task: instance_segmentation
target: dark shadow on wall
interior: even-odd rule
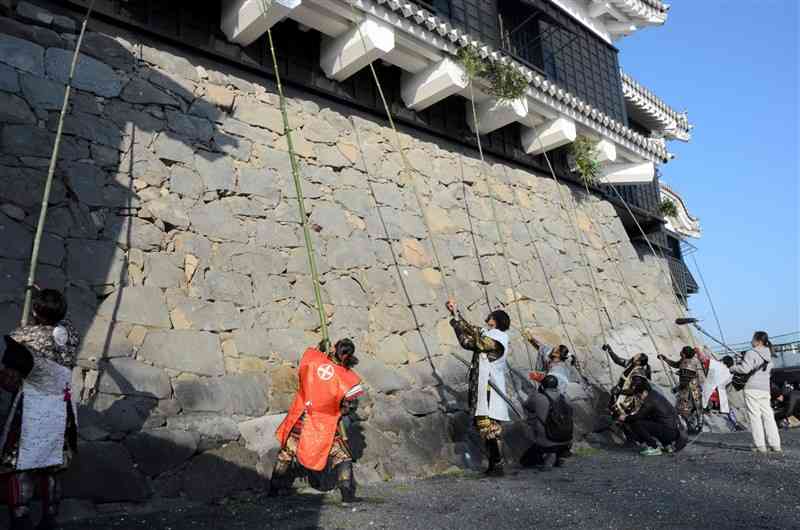
[[[65,496],[102,503],[141,502],[167,498],[207,501],[249,489],[261,492],[267,487],[273,455],[260,455],[244,447],[236,422],[241,418],[184,409],[164,371],[136,360],[134,353],[147,330],[172,328],[164,290],[186,287],[184,264],[169,262],[176,243],[174,236],[189,225],[188,212],[208,201],[216,203],[238,192],[231,161],[249,154],[252,144],[246,136],[252,132],[272,133],[249,126],[239,137],[221,124],[229,118],[232,103],[195,95],[195,85],[149,64],[143,54],[142,37],[95,19],[89,24],[64,132],[36,280],[41,287],[65,291],[70,307],[69,313],[82,338],[73,394],[82,396],[79,412],[80,452],[65,478]],[[0,39],[22,40],[20,56],[42,54],[41,68],[6,57],[0,59],[0,95],[18,107],[18,113],[0,123],[0,292],[0,334],[12,330],[19,320],[32,240],[63,93],[63,67],[69,60],[78,24],[74,13],[52,2],[34,2],[38,6],[63,17],[56,28],[50,20],[0,16]],[[310,496],[302,509],[311,521],[322,501]],[[292,511],[276,501],[276,518]],[[167,182],[175,200],[161,201]],[[160,268],[168,268],[168,275],[150,274]],[[113,37],[121,37],[130,45],[124,46]],[[196,274],[201,275],[206,264],[201,263]],[[264,215],[248,211],[240,215]]]

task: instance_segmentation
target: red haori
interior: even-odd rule
[[[297,453],[298,462],[308,469],[318,471],[324,469],[332,446],[341,415],[340,407],[343,400],[355,398],[362,393],[359,376],[354,372],[333,362],[326,354],[312,347],[305,351],[299,367],[299,388],[287,415],[276,431],[276,436],[283,446],[286,442],[292,429],[302,416],[303,422]]]

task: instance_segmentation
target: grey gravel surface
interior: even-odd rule
[[[570,459],[567,468],[543,470],[513,469],[504,479],[488,479],[476,474],[459,474],[412,482],[389,482],[360,489],[367,502],[349,506],[340,505],[338,492],[327,495],[305,494],[273,500],[258,492],[241,495],[218,504],[198,506],[174,505],[165,512],[116,514],[68,524],[65,529],[199,530],[212,529],[341,529],[372,528],[409,530],[569,528],[592,529],[674,529],[678,528],[767,529],[800,528],[800,431],[783,432],[784,454],[767,456],[749,453],[749,434],[704,435],[679,455],[644,458],[629,450],[607,449],[587,451]]]

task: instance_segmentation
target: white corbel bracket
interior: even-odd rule
[[[406,106],[415,111],[423,110],[451,95],[455,94],[467,87],[466,73],[463,67],[451,59],[445,58],[417,74],[403,73],[401,95]]]
[[[617,152],[616,145],[608,139],[601,139],[596,143],[595,149],[597,154],[596,159],[598,163],[615,162],[617,159]]]
[[[535,128],[522,127],[521,138],[522,147],[527,154],[534,155],[538,155],[552,150],[575,141],[577,134],[575,122],[565,117],[559,117]]]
[[[367,18],[355,27],[342,35],[333,39],[323,37],[321,44],[320,65],[326,76],[337,81],[342,81],[348,78],[372,62],[383,57],[395,48],[395,34],[392,26],[372,18]]]
[[[259,38],[270,28],[288,16],[290,12],[302,4],[302,0],[272,0],[266,2],[262,0],[225,0],[222,5],[221,28],[230,41],[243,46],[247,46]]]
[[[495,98],[491,98],[487,100],[479,103],[475,103],[478,125],[478,134],[488,134],[513,122],[526,119],[528,112],[528,103],[526,97],[508,101],[501,101]],[[473,132],[475,132],[475,123],[473,119],[471,102],[466,101],[467,121],[468,125]]]
[[[617,164],[609,164],[601,169],[601,175],[599,179],[600,182],[611,184],[639,184],[652,182],[655,176],[655,163],[649,162]]]

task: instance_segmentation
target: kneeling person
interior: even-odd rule
[[[787,422],[788,418],[793,416],[800,420],[800,390],[793,390],[787,386],[781,388],[776,385],[772,385],[771,389],[772,399],[772,404],[776,423],[779,425],[783,423]]]
[[[632,389],[634,393],[641,401],[641,405],[635,413],[628,415],[621,415],[620,420],[624,422],[636,440],[649,446],[640,452],[644,456],[657,456],[662,454],[659,444],[665,448],[670,447],[674,445],[676,450],[681,450],[685,444],[677,411],[673,405],[662,395],[657,391],[653,390],[649,381],[642,376],[634,376],[632,383]]]
[[[305,351],[299,366],[299,388],[287,415],[275,433],[281,445],[270,483],[270,496],[288,494],[293,481],[290,471],[293,460],[311,471],[322,471],[330,458],[331,467],[336,470],[338,486],[344,502],[356,501],[351,452],[340,422],[343,415],[349,413],[350,407],[363,392],[359,376],[351,369],[358,361],[354,354],[355,346],[349,338],[336,342],[332,353],[326,354],[326,345],[321,344],[319,348],[310,347]]]
[[[563,466],[564,458],[570,454],[574,425],[573,412],[572,408],[558,389],[559,381],[554,375],[548,375],[542,380],[538,391],[530,396],[524,405],[529,414],[528,421],[533,430],[534,436],[534,442],[521,458],[521,464],[526,467],[535,466],[541,466],[545,464],[544,456],[551,453],[556,454],[555,467]]]

